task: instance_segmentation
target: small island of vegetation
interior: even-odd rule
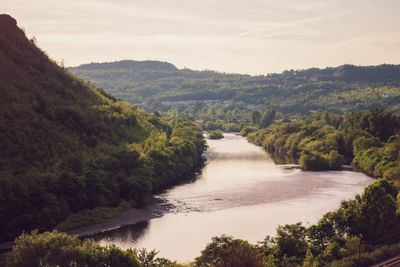
[[[219,130],[211,130],[213,131],[208,131],[208,134],[207,135],[209,139],[213,139],[216,140],[224,138],[223,132]]]

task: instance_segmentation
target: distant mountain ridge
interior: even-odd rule
[[[74,67],[69,67],[73,72],[81,70],[92,70],[101,69],[105,70],[114,69],[129,69],[133,71],[165,71],[174,72],[185,71],[225,75],[236,75],[248,77],[275,77],[291,73],[291,74],[298,75],[301,77],[314,78],[318,78],[322,80],[333,80],[352,81],[357,80],[361,82],[376,82],[384,80],[393,80],[399,83],[400,77],[400,64],[387,64],[363,66],[349,64],[345,64],[337,67],[315,68],[293,70],[286,70],[280,73],[270,73],[263,75],[254,75],[235,73],[228,73],[209,70],[192,70],[187,68],[183,69],[179,69],[171,63],[163,61],[151,60],[145,60],[141,61],[133,60],[122,60],[120,61],[82,64]]]
[[[259,76],[254,76],[239,74],[228,74],[211,71],[196,71],[188,69],[178,69],[170,63],[151,61],[140,62],[134,61],[118,61],[110,63],[93,63],[71,68],[69,70],[82,78],[90,81],[117,97],[154,110],[167,110],[173,105],[186,105],[196,103],[210,103],[210,101],[240,103],[267,108],[275,108],[284,113],[293,114],[306,114],[311,110],[326,110],[340,113],[349,110],[364,110],[377,106],[384,106],[394,110],[399,110],[400,94],[400,65],[392,65],[386,64],[375,66],[362,66],[346,65],[321,69],[315,68],[285,71],[279,74],[271,74]],[[168,68],[159,68],[159,64],[168,64]]]
[[[125,69],[129,68],[129,69],[138,71],[142,70],[159,71],[179,71],[173,64],[166,62],[148,60],[144,61],[126,60],[121,61],[110,62],[102,63],[93,63],[85,64],[78,66],[79,68],[92,69]]]

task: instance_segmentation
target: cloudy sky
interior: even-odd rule
[[[290,69],[335,66],[347,63],[362,65],[369,65],[385,63],[400,63],[400,0],[185,0],[0,0],[0,13],[7,13],[17,19],[19,26],[24,28],[29,37],[35,36],[40,47],[48,52],[51,57],[58,60],[64,59],[65,65],[70,66],[91,62],[101,62],[128,59],[142,60],[149,59],[168,61],[181,68],[186,67],[194,69],[209,69],[227,72],[262,74]]]

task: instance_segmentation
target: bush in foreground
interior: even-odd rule
[[[246,241],[225,236],[219,237],[214,237],[211,243],[208,244],[206,248],[202,251],[200,256],[195,260],[195,266],[202,267],[208,266],[219,267],[227,266],[232,267],[240,267],[244,266],[251,267],[259,267],[263,266],[263,261],[258,249]]]
[[[36,230],[30,234],[23,234],[16,239],[16,244],[12,251],[6,254],[3,262],[0,261],[0,266],[11,267],[35,267],[39,266],[54,267],[68,267],[72,266],[87,267],[97,266],[100,267],[143,267],[147,266],[158,267],[177,267],[182,266],[166,259],[160,258],[156,258],[157,252],[153,251],[139,250],[122,250],[114,246],[102,247],[90,240],[80,241],[78,237],[55,231],[39,234]]]

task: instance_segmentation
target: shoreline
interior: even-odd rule
[[[134,225],[138,223],[146,221],[163,216],[170,208],[169,204],[159,205],[163,202],[159,199],[153,196],[153,198],[148,205],[143,208],[132,208],[128,210],[123,212],[123,213],[107,222],[83,227],[67,231],[68,234],[77,236],[80,238],[89,238],[94,235],[110,231],[121,228],[127,226]],[[10,241],[8,242],[0,243],[0,254],[7,251],[11,250],[14,245],[14,241]],[[299,165],[295,164],[275,164],[281,166],[286,169],[301,169]],[[352,166],[348,165],[344,165],[340,171],[347,171],[356,172]]]
[[[169,203],[165,203],[156,197],[154,194],[152,198],[148,205],[143,208],[132,208],[128,210],[123,212],[123,213],[107,222],[83,227],[71,230],[66,231],[67,234],[78,236],[80,238],[89,238],[94,235],[110,231],[121,228],[127,226],[134,225],[141,222],[148,221],[152,219],[161,217],[171,208]],[[15,245],[13,240],[8,242],[0,243],[0,254],[7,251],[11,250],[14,245]],[[294,169],[301,169],[299,164],[274,164],[289,170]],[[345,171],[358,172],[351,165],[343,165],[339,171]]]
[[[152,220],[150,219],[161,217],[168,208],[166,207],[160,209],[160,205],[154,201],[152,203],[141,209],[135,208],[130,209],[124,212],[115,218],[112,219],[108,222],[83,227],[67,231],[66,233],[72,235],[78,236],[80,238],[88,238],[93,235],[113,230],[127,226],[136,224],[142,222]],[[14,241],[0,243],[0,253],[8,251],[15,245]]]
[[[154,208],[153,204],[143,209],[132,208],[126,211],[121,214],[108,222],[104,223],[87,226],[67,231],[67,233],[71,235],[75,235],[81,238],[88,237],[96,234],[105,232],[120,228],[125,226],[132,225],[145,221],[147,221],[158,217],[162,214],[154,214]]]

